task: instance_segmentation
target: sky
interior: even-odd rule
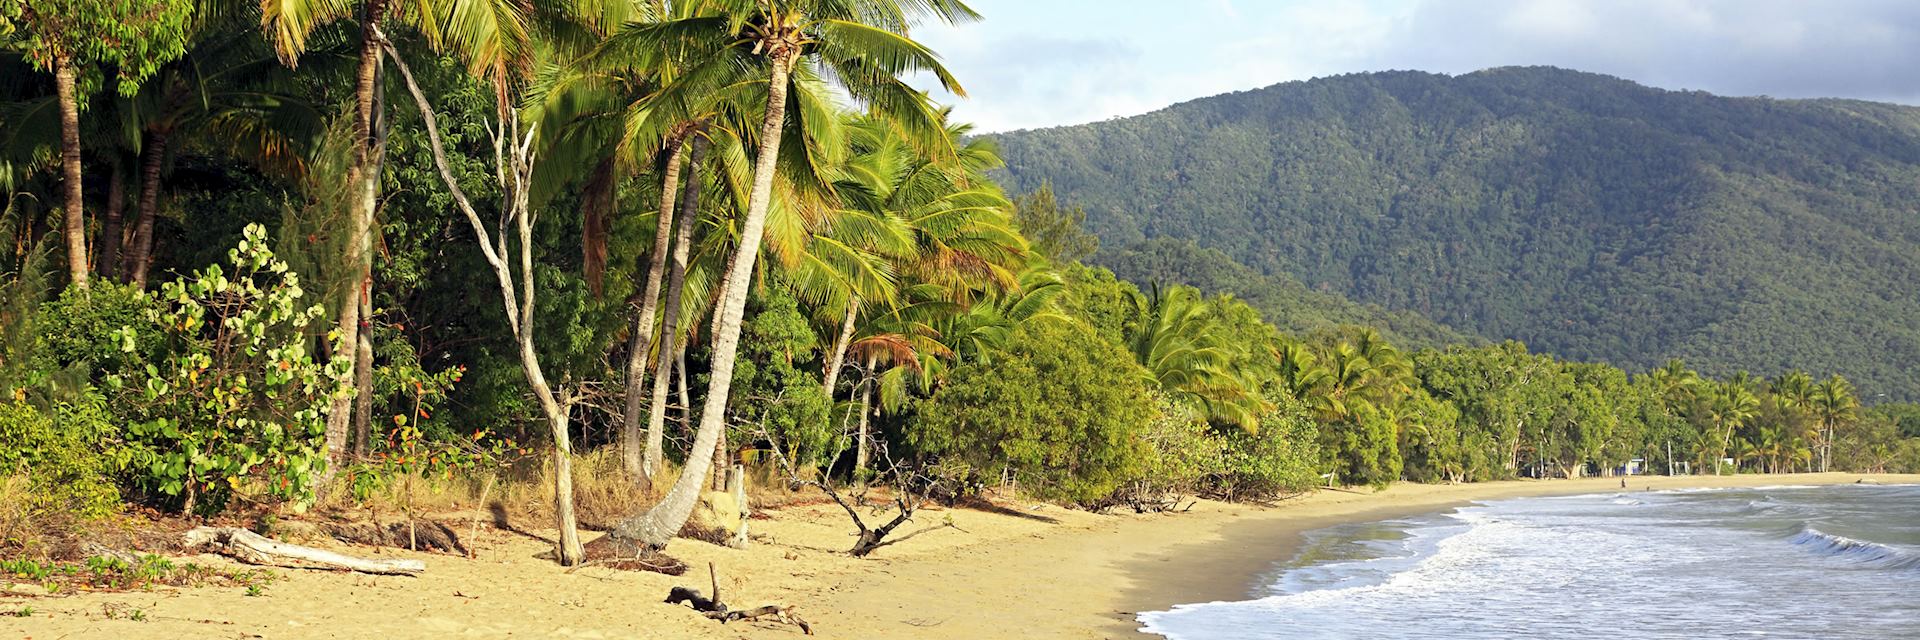
[[[1704,90],[1723,95],[1766,95],[1783,98],[1842,97],[1920,104],[1920,0],[970,0],[985,20],[960,26],[926,25],[912,35],[941,55],[968,93],[966,100],[936,93],[979,132],[1067,125],[1140,114],[1195,98],[1344,73],[1406,69],[1458,74],[1495,66],[1550,65],[1608,74],[1663,88]]]

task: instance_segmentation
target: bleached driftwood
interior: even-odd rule
[[[425,564],[419,560],[399,559],[374,560],[354,557],[319,549],[275,541],[242,528],[224,527],[198,527],[183,534],[183,544],[189,548],[206,548],[249,564],[301,569],[316,569],[358,572],[383,575],[416,575],[425,570]]]

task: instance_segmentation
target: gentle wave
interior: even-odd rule
[[[1793,544],[1818,554],[1841,558],[1867,567],[1879,569],[1920,569],[1920,550],[1898,548],[1880,543],[1855,539],[1823,532],[1811,526],[1804,526],[1788,540]]]

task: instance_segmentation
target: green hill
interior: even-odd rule
[[[1257,271],[1393,310],[1412,311],[1480,336],[1517,339],[1564,357],[1646,367],[1675,356],[1716,375],[1743,368],[1765,376],[1791,366],[1852,377],[1867,397],[1920,398],[1920,109],[1842,100],[1789,101],[1653,89],[1612,77],[1548,68],[1501,68],[1453,77],[1411,71],[1348,75],[1196,100],[1142,116],[1079,126],[996,134],[1008,164],[1004,181],[1016,192],[1050,181],[1064,200],[1084,206],[1103,246],[1123,249],[1149,238],[1187,239],[1222,252]],[[1127,253],[1109,250],[1095,261],[1110,264]]]

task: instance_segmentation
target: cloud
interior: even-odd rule
[[[1486,0],[1310,0],[1243,2],[1216,0],[1184,13],[1157,2],[1107,0],[1105,12],[1085,12],[1078,3],[1016,2],[984,7],[986,23],[930,34],[928,43],[945,55],[973,97],[955,110],[987,131],[1068,124],[1141,113],[1198,97],[1335,74],[1393,69],[1462,73],[1500,65],[1551,65],[1610,74],[1661,87],[1777,97],[1842,97],[1920,103],[1920,74],[1909,70],[1920,57],[1920,3],[1909,0]]]

